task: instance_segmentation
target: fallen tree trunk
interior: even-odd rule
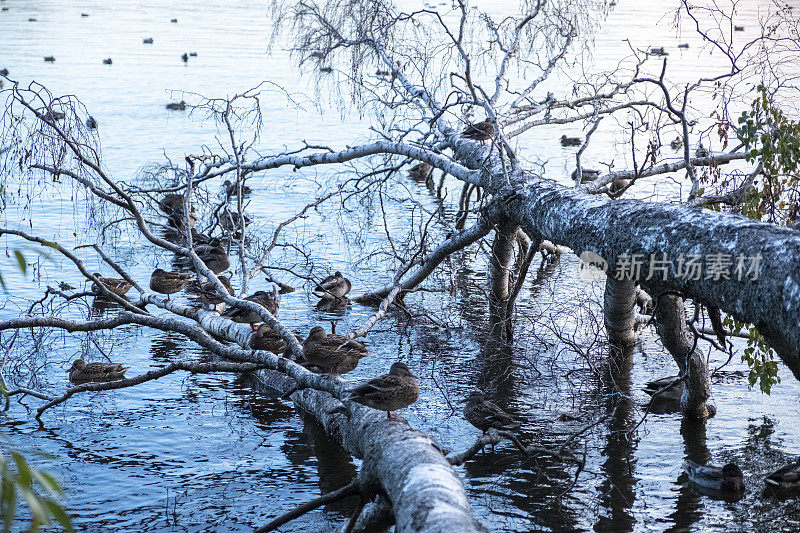
[[[498,161],[472,143],[453,135],[450,141],[455,148],[456,158],[470,168],[484,168],[480,184],[488,192],[501,198],[500,211],[528,233],[571,248],[577,254],[589,250],[605,258],[611,271],[620,259],[635,257],[642,259],[645,265],[635,278],[654,297],[666,291],[674,291],[707,305],[713,306],[757,327],[795,376],[800,380],[800,231],[737,216],[684,205],[618,199],[613,201],[559,184],[518,168],[504,170]],[[728,276],[711,276],[704,269],[698,278],[678,275],[679,260],[694,254],[728,261]],[[651,257],[671,259],[665,280],[660,272],[648,279],[647,265]],[[740,277],[734,270],[740,258],[754,258],[758,263],[756,274],[746,272]]]

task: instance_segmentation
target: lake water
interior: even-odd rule
[[[402,413],[412,426],[432,434],[445,449],[465,450],[479,434],[460,414],[467,391],[477,382],[523,423],[522,440],[555,446],[575,430],[600,417],[607,417],[579,440],[575,453],[586,453],[586,467],[571,490],[575,468],[545,459],[525,459],[505,444],[458,467],[477,517],[493,531],[569,530],[626,531],[798,530],[800,509],[795,500],[780,501],[761,495],[763,475],[800,454],[796,425],[800,387],[785,368],[770,397],[747,387],[747,371],[736,358],[713,378],[716,415],[704,428],[682,423],[679,414],[651,415],[633,435],[626,432],[641,416],[645,382],[677,372],[672,361],[649,330],[634,351],[632,369],[593,373],[586,362],[602,360],[603,343],[591,343],[603,289],[576,279],[577,259],[567,254],[541,282],[528,281],[519,300],[514,350],[504,358],[485,351],[485,259],[474,247],[429,284],[456,287],[455,295],[429,293],[407,298],[413,308],[422,302],[446,331],[422,317],[393,314],[367,337],[374,354],[345,378],[354,381],[383,372],[394,360],[403,359],[421,379],[421,400]],[[248,531],[297,505],[352,481],[359,464],[327,440],[317,426],[286,402],[271,397],[252,376],[175,374],[141,386],[107,393],[79,395],[44,415],[45,430],[32,421],[39,400],[13,401],[0,426],[13,444],[54,454],[55,459],[33,458],[34,463],[57,474],[67,488],[67,507],[80,531]],[[277,91],[262,97],[265,128],[256,148],[265,155],[306,142],[339,148],[370,139],[369,118],[351,110],[339,111],[330,92],[294,66],[282,40],[267,53],[271,28],[267,2],[38,2],[3,0],[0,16],[0,68],[9,68],[12,80],[41,82],[56,94],[76,94],[98,122],[104,165],[116,179],[132,181],[143,165],[198,153],[225,137],[203,113],[168,112],[163,105],[172,101],[232,95],[269,80],[283,86],[304,109],[295,108]],[[101,359],[100,350],[132,367],[129,376],[178,360],[201,360],[209,355],[175,335],[127,327],[113,335],[48,334],[39,340],[40,351],[29,358],[30,331],[14,342],[6,377],[55,394],[68,386],[66,370],[78,355]],[[380,208],[376,203],[340,214],[333,203],[283,232],[282,241],[308,247],[318,274],[338,268],[349,275],[357,294],[390,282],[389,258],[373,253],[385,242]],[[592,47],[597,65],[615,64],[630,42],[634,47],[666,46],[679,81],[717,63],[691,34],[676,35],[665,2],[621,0],[602,21]],[[253,177],[250,209],[258,229],[268,232],[316,196],[319,182],[329,186],[352,177],[351,169],[323,168],[294,173],[284,168]],[[7,225],[30,224],[44,236],[70,246],[94,241],[98,236],[67,187],[51,183],[45,190],[37,185],[29,210],[22,211],[16,198],[2,214]],[[50,285],[63,281],[81,286],[82,280],[59,257],[41,261],[31,247],[24,247],[34,273],[26,279],[12,272],[10,259],[1,263],[11,299],[0,311],[0,321],[20,315]],[[722,502],[693,494],[680,470],[686,455],[719,464],[732,460],[741,464],[749,489],[739,502]],[[298,331],[335,321],[338,333],[359,326],[374,310],[353,303],[343,316],[314,310],[307,283],[280,272],[276,275],[299,289],[283,298],[280,318]],[[386,224],[399,236],[420,219],[420,208],[432,212],[440,206],[423,185],[400,176],[385,191]],[[575,153],[558,145],[559,130],[527,135],[518,148],[527,161],[546,162],[546,175],[562,178],[571,170]],[[130,232],[115,235],[116,256],[142,282],[156,266],[169,266],[172,257],[155,251]],[[294,531],[326,531],[342,524],[350,512],[352,501],[307,514],[284,529]],[[590,165],[624,154],[608,119],[585,157]],[[614,409],[610,377],[634,397],[636,405]],[[754,1],[739,4],[739,15],[750,35],[760,6]],[[460,186],[448,181],[445,219],[453,220]],[[674,186],[645,184],[635,194],[674,193]],[[271,264],[297,266],[298,258],[287,251],[276,254]],[[106,272],[96,257],[84,249],[77,251],[90,267]],[[66,315],[86,318],[92,309],[74,304]],[[512,2],[491,2],[493,14],[508,12]],[[577,339],[581,354],[569,348],[563,339]],[[712,369],[725,362],[718,353],[711,353]],[[198,53],[185,64],[180,57],[185,51]],[[3,245],[18,248],[21,242],[4,238]],[[260,276],[252,290],[268,286]],[[323,114],[312,100],[318,94]]]

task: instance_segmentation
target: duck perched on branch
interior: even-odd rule
[[[124,279],[114,278],[106,278],[98,273],[94,273],[94,275],[106,289],[118,296],[123,296],[131,289],[132,285],[131,283]],[[101,291],[94,282],[91,287],[91,291],[98,295]]]
[[[280,335],[280,334],[265,324],[261,324],[250,339],[250,347],[255,350],[264,350],[272,352],[279,356],[287,350],[288,346],[286,342]],[[303,339],[301,335],[295,334],[298,342],[302,343]]]
[[[234,196],[238,195],[238,189],[236,185],[229,180],[225,180],[223,183],[224,188],[227,196]],[[251,193],[252,189],[248,186],[243,183],[241,185],[242,194],[246,195]]]
[[[198,299],[205,305],[212,305],[214,311],[219,312],[224,311],[225,305],[220,295],[218,294],[214,283],[208,281],[201,284],[194,283],[189,286],[189,289],[196,294]],[[224,276],[220,275],[218,278],[230,296],[235,294],[231,282],[230,276]],[[223,309],[218,309],[221,304]]]
[[[351,289],[351,282],[338,271],[337,271],[332,275],[330,275],[323,279],[315,288],[312,293],[315,296],[322,299],[342,299]]]
[[[401,362],[397,362],[392,365],[389,373],[372,379],[354,388],[349,391],[349,399],[355,402],[377,410],[387,411],[387,419],[395,419],[390,412],[409,406],[417,400],[419,395],[419,387],[417,379],[410,371],[407,365]]]
[[[98,362],[86,363],[82,358],[74,361],[69,371],[69,378],[71,382],[77,384],[91,382],[103,382],[119,380],[125,378],[124,374],[130,368],[118,363],[102,363]]]
[[[683,467],[691,481],[701,487],[730,495],[741,494],[745,488],[743,478],[743,474],[739,467],[734,463],[729,463],[722,467],[706,466],[702,466],[688,459],[683,462]]]
[[[495,135],[495,130],[490,118],[486,118],[484,121],[472,124],[468,124],[462,133],[462,137],[468,139],[476,141],[480,141],[481,145],[483,146],[487,140],[491,140]]]
[[[152,273],[150,281],[150,289],[161,294],[166,294],[169,300],[169,295],[181,291],[192,278],[191,274],[174,271],[168,271],[158,268]]]
[[[279,298],[277,290],[274,285],[272,293],[262,291],[258,291],[244,299],[262,306],[274,316],[277,316],[279,308]],[[222,316],[238,323],[249,323],[254,330],[258,329],[255,324],[264,321],[259,314],[248,309],[238,308],[233,308],[226,311]]]
[[[369,354],[367,347],[361,342],[343,336],[332,334],[327,334],[323,327],[317,326],[310,330],[308,337],[303,342],[303,353],[306,361],[324,369],[333,374],[342,374],[348,372],[357,366],[359,360]]]
[[[513,430],[519,428],[520,424],[493,402],[486,400],[482,391],[478,390],[474,390],[469,395],[463,412],[466,420],[475,427],[485,433],[488,429],[493,428],[500,430]]]

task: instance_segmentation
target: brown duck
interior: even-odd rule
[[[419,388],[417,379],[410,371],[406,364],[401,362],[397,362],[392,365],[389,373],[372,379],[360,385],[349,391],[349,399],[355,402],[371,408],[387,412],[387,418],[393,419],[391,412],[408,406],[417,401],[419,394]]]
[[[795,491],[800,489],[800,461],[784,467],[772,473],[765,478],[765,483],[770,487],[781,490],[790,491]]]
[[[331,275],[330,275],[323,279],[315,288],[312,295],[322,299],[341,299],[350,291],[352,286],[350,281],[341,274],[342,273],[338,271]]]
[[[255,350],[264,350],[272,352],[279,355],[285,352],[289,346],[280,334],[265,324],[261,324],[250,339],[250,347]],[[301,344],[303,341],[302,336],[298,334],[294,335]]]
[[[494,403],[485,399],[484,394],[479,390],[475,390],[468,396],[466,404],[464,408],[464,415],[468,422],[485,433],[488,429],[493,428],[500,430],[512,430],[519,427],[519,423]]]
[[[205,305],[212,305],[214,311],[219,312],[224,311],[225,305],[221,297],[217,292],[215,284],[209,281],[199,284],[195,283],[190,286],[191,290],[197,294],[197,298]],[[230,276],[226,277],[227,276],[217,276],[229,295],[234,295],[234,291],[231,282]],[[218,309],[221,303],[222,309]]]
[[[203,263],[216,274],[219,274],[230,268],[230,259],[225,251],[220,245],[216,244],[217,241],[213,240],[211,244],[199,245],[193,249]]]
[[[124,296],[129,291],[132,286],[132,284],[126,280],[115,278],[106,278],[98,273],[94,273],[94,275],[106,289],[118,296]],[[91,288],[92,292],[99,294],[101,291],[94,282]]]
[[[152,273],[150,281],[150,289],[155,292],[167,295],[167,299],[169,299],[169,295],[181,291],[192,278],[191,274],[172,271],[168,272],[158,268]]]
[[[77,359],[73,363],[69,371],[69,378],[72,383],[103,382],[125,379],[124,373],[130,368],[118,363],[103,363],[97,362],[87,363],[82,359]]]
[[[326,333],[324,327],[316,326],[310,330],[308,337],[303,342],[303,353],[307,362],[326,370],[330,373],[337,374],[342,374],[353,370],[360,359],[369,354],[367,347],[361,342],[338,335]]]
[[[432,166],[427,163],[423,162],[419,162],[408,170],[408,174],[412,179],[421,180],[426,180],[429,176],[433,170]]]
[[[480,141],[481,145],[485,145],[485,141],[492,139],[495,135],[495,130],[490,118],[484,119],[484,121],[472,124],[468,124],[462,133],[462,137],[468,139],[476,141]]]
[[[258,291],[244,299],[262,306],[274,316],[277,316],[279,307],[279,299],[277,290],[273,285],[273,292]],[[249,323],[254,330],[258,329],[253,325],[262,322],[260,315],[248,309],[238,308],[233,308],[226,311],[222,316],[238,323]]]

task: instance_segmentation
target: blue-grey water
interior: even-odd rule
[[[455,291],[408,297],[412,312],[421,303],[446,330],[419,315],[393,314],[366,338],[375,353],[345,378],[353,381],[382,372],[396,359],[403,359],[421,379],[421,399],[402,413],[412,426],[432,434],[445,449],[464,450],[480,434],[460,416],[466,391],[476,383],[523,422],[522,440],[556,446],[572,432],[598,418],[607,417],[578,440],[574,452],[586,455],[586,467],[574,481],[574,467],[543,459],[527,459],[505,444],[458,467],[478,518],[493,531],[569,530],[628,531],[797,530],[800,510],[794,499],[778,500],[761,494],[763,475],[800,454],[796,422],[800,386],[785,369],[769,397],[747,386],[747,369],[735,358],[714,377],[714,401],[719,413],[702,428],[683,423],[679,414],[654,414],[630,437],[626,432],[642,415],[645,382],[677,371],[651,330],[645,332],[635,351],[629,380],[623,368],[610,376],[602,366],[592,371],[605,354],[602,339],[595,339],[603,288],[576,279],[577,258],[568,254],[539,282],[529,281],[521,293],[514,350],[503,359],[485,351],[485,257],[473,248],[434,281]],[[13,400],[0,425],[13,446],[53,453],[54,459],[31,457],[35,464],[54,473],[66,487],[65,505],[80,531],[247,531],[307,500],[350,482],[359,464],[327,440],[316,425],[286,402],[266,395],[252,376],[175,374],[134,388],[75,397],[44,415],[45,430],[32,419],[40,400]],[[284,87],[298,107],[277,89],[262,96],[264,128],[256,147],[262,155],[294,148],[304,141],[338,148],[371,139],[368,114],[339,105],[332,88],[295,66],[283,39],[270,44],[271,20],[266,1],[83,2],[2,0],[0,16],[0,66],[21,83],[40,82],[55,94],[75,94],[98,121],[104,166],[116,179],[134,182],[145,164],[202,153],[204,144],[216,149],[226,136],[203,112],[169,112],[163,105],[172,101],[231,96],[268,80]],[[340,213],[337,204],[329,204],[282,232],[282,241],[308,247],[318,274],[337,269],[347,272],[357,294],[391,281],[390,259],[373,253],[385,244],[384,221],[398,235],[439,206],[425,186],[398,175],[384,191],[386,218],[376,203]],[[102,360],[100,350],[131,367],[131,376],[176,360],[200,360],[209,355],[178,335],[126,327],[112,334],[78,335],[51,333],[42,338],[35,356],[27,344],[31,331],[14,340],[5,332],[6,378],[56,395],[68,386],[66,370],[79,354]],[[612,65],[632,46],[666,46],[676,79],[685,79],[716,61],[687,30],[677,35],[666,2],[621,0],[600,23],[589,64]],[[66,186],[45,178],[23,184],[19,194],[32,193],[28,204],[11,188],[3,224],[29,228],[68,247],[98,240],[97,225],[84,217],[85,203]],[[327,187],[353,177],[350,168],[323,168],[296,172],[283,168],[253,177],[249,211],[265,236]],[[15,274],[11,257],[0,263],[9,291],[0,321],[21,315],[46,287],[64,281],[83,287],[81,277],[59,257],[42,258],[34,247],[3,237],[3,248],[22,248],[32,265],[28,277]],[[732,504],[693,494],[680,470],[686,456],[721,464],[733,459],[741,465],[749,488],[744,498]],[[275,275],[299,290],[283,297],[281,319],[299,331],[335,320],[338,333],[360,325],[374,310],[353,303],[343,316],[314,311],[308,283],[278,271]],[[548,176],[563,178],[574,163],[574,153],[557,144],[561,131],[533,132],[518,143],[520,152],[530,163],[543,163]],[[116,256],[143,283],[154,268],[171,265],[171,258],[128,231],[113,238]],[[352,501],[310,513],[286,527],[287,531],[329,531],[346,521]],[[626,155],[608,119],[586,159],[592,165],[618,155],[618,169]],[[610,378],[634,397],[636,405],[611,412]],[[738,5],[747,32],[754,31],[759,1]],[[454,218],[460,186],[448,182],[444,217]],[[636,195],[675,193],[670,183],[641,185]],[[89,250],[77,251],[92,269],[109,272]],[[299,268],[291,252],[279,252],[271,263]],[[505,0],[489,4],[494,15],[506,13],[515,4]],[[73,304],[67,316],[87,318],[93,310]],[[726,361],[719,353],[710,352],[712,369]],[[198,53],[185,64],[180,57],[185,51]],[[259,275],[254,290],[268,285]],[[397,200],[410,194],[419,204]],[[576,350],[563,340],[577,339]]]

